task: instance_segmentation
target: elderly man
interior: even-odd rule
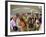
[[[17,17],[15,16],[14,15],[11,21],[10,20],[10,25],[11,31],[17,31],[17,29],[18,29],[16,25],[16,21]]]

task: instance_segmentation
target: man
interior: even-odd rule
[[[12,20],[10,21],[10,25],[11,31],[17,31],[18,27],[17,29],[16,22],[16,18],[17,20],[16,16],[13,16]]]

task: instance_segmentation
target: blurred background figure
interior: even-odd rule
[[[15,16],[13,16],[10,22],[10,25],[11,31],[17,31],[18,29],[16,25],[16,21],[17,17]]]
[[[27,27],[26,24],[25,20],[21,17],[20,20],[20,24],[19,22],[20,27],[20,31],[27,31],[26,28]]]

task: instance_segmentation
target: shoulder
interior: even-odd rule
[[[12,23],[14,22],[13,19],[9,22]]]

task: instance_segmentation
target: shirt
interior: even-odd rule
[[[19,25],[20,21],[20,20],[21,19],[17,18],[16,22],[18,29],[20,26]]]
[[[16,22],[12,19],[10,22],[10,26],[13,31],[13,27],[16,26]]]

